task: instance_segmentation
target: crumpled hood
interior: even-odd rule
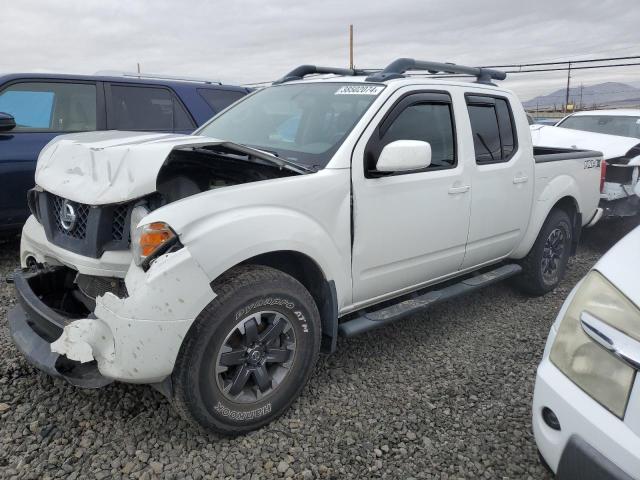
[[[94,205],[100,205],[121,202],[141,197],[155,191],[157,175],[171,151],[177,148],[229,144],[223,141],[207,137],[190,135],[112,131],[101,131],[64,135],[55,138],[42,150],[39,156],[35,176],[36,184],[48,191],[76,202]]]
[[[530,126],[532,138],[532,142],[534,146],[547,147],[568,148],[599,151],[603,153],[603,158],[606,160],[624,156],[632,148],[640,144],[640,140],[636,138],[590,132],[558,127],[534,124]]]

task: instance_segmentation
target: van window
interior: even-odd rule
[[[109,129],[137,131],[189,131],[194,129],[195,125],[173,93],[165,88],[137,86],[111,85],[107,124]]]
[[[198,92],[215,113],[217,113],[223,110],[233,103],[246,95],[246,93],[237,91],[217,89],[198,89]]]
[[[474,144],[476,163],[481,164],[486,164],[509,161],[517,146],[512,113],[505,99],[475,95],[467,97],[468,111],[472,129]]]
[[[0,93],[0,112],[11,114],[15,119],[17,126],[11,132],[30,131],[73,132],[95,130],[97,121],[96,88],[95,84],[31,82],[20,82],[9,86]]]

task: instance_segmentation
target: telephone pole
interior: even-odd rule
[[[581,82],[580,89],[580,110],[584,109],[583,108],[583,85]]]
[[[571,75],[571,63],[568,63],[567,83],[566,92],[566,97],[564,113],[568,112],[567,111],[569,100],[570,81]]]
[[[353,24],[350,24],[349,27],[349,67],[350,69],[354,69],[353,53]]]

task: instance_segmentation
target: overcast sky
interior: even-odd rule
[[[355,65],[362,68],[381,67],[400,56],[473,65],[488,65],[613,56],[640,55],[639,0],[543,0],[529,1],[505,0],[448,0],[338,1],[232,0],[224,2],[197,0],[100,0],[58,0],[4,0],[0,8],[0,30],[2,37],[0,72],[33,71],[89,74],[101,70],[135,71],[138,61],[144,72],[220,79],[226,83],[248,83],[275,79],[296,65],[305,63],[334,66],[348,66],[348,24],[355,24]],[[504,84],[517,92],[524,100],[565,86],[566,73],[512,75]],[[640,82],[640,66],[602,70],[574,72],[573,82],[587,85],[604,81]]]

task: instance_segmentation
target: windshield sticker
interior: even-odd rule
[[[350,85],[340,87],[335,93],[335,95],[377,95],[383,90],[384,86],[366,85]]]

